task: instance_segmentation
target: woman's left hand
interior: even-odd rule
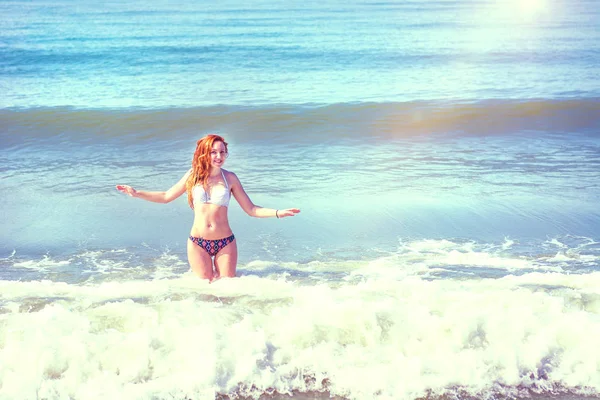
[[[294,216],[299,213],[300,213],[300,209],[295,208],[291,208],[289,209],[285,209],[277,210],[277,214],[278,218],[282,218],[287,217]]]

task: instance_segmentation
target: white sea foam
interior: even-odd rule
[[[18,261],[12,264],[13,267],[18,268],[23,268],[41,271],[46,271],[53,267],[69,265],[71,260],[56,260],[51,257],[45,254],[41,259],[37,260],[28,260]]]
[[[75,285],[47,281],[31,282],[0,282],[0,398],[152,399],[173,398],[203,399],[216,393],[242,394],[320,390],[351,398],[408,399],[460,389],[473,395],[512,388],[552,391],[557,387],[600,391],[600,350],[595,344],[600,331],[600,273],[569,275],[557,273],[532,273],[495,279],[467,280],[425,280],[413,275],[400,280],[372,278],[333,285],[322,283],[308,285],[293,281],[246,276],[236,279],[225,279],[209,284],[187,274],[178,279]]]
[[[527,256],[515,254],[508,251],[516,242],[507,240],[501,245],[484,245],[473,242],[457,242],[445,239],[443,240],[417,240],[401,244],[397,252],[388,255],[356,266],[349,271],[351,276],[360,275],[367,277],[385,277],[389,279],[402,279],[408,276],[432,276],[439,273],[446,277],[448,273],[459,271],[464,275],[479,276],[478,270],[495,270],[497,274],[523,273],[533,271],[562,272],[567,263],[558,264],[556,258],[549,258],[545,256]],[[568,260],[586,260],[589,264],[598,261],[598,256],[573,256]]]
[[[273,279],[285,279],[305,282],[339,282],[358,279],[383,278],[398,280],[411,276],[438,278],[455,277],[501,276],[514,273],[519,274],[536,271],[556,272],[584,270],[592,272],[600,259],[600,255],[592,242],[558,245],[552,241],[545,242],[549,248],[543,248],[541,254],[532,254],[528,251],[519,251],[519,246],[529,249],[529,245],[522,245],[515,241],[506,240],[502,243],[491,244],[446,239],[442,240],[416,240],[401,242],[396,250],[379,250],[372,252],[378,256],[369,260],[342,260],[316,254],[317,258],[303,262],[295,261],[255,260],[238,266],[240,276],[256,275]],[[38,258],[28,258],[12,255],[1,260],[10,279],[45,280],[65,280],[69,282],[92,282],[149,280],[174,278],[190,270],[184,253],[161,249],[150,248],[141,252],[137,249],[87,250],[65,256],[45,255]]]

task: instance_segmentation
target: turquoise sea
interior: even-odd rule
[[[578,400],[600,398],[600,108],[600,8],[597,0],[565,0],[254,1],[112,1],[0,1],[0,399],[403,399],[497,399]],[[121,182],[146,190],[166,190],[188,170],[197,139],[212,131],[226,137],[230,153],[225,168],[236,173],[254,202],[269,208],[300,207],[299,216],[282,220],[249,218],[234,201],[228,213],[239,247],[238,278],[208,284],[189,274],[185,247],[193,216],[184,197],[165,206],[121,196],[113,187]]]

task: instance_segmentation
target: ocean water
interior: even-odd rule
[[[600,397],[600,126],[600,7],[592,0],[465,1],[191,2],[1,1],[0,7],[0,399],[462,399],[595,399]],[[120,182],[148,190],[167,190],[189,167],[196,140],[210,131],[224,135],[230,146],[226,168],[236,173],[255,204],[273,208],[300,207],[300,215],[282,220],[248,218],[234,201],[228,211],[239,249],[238,278],[205,283],[188,272],[185,247],[193,216],[184,197],[164,206],[120,195],[113,187]]]

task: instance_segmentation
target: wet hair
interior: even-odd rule
[[[201,183],[205,189],[205,191],[210,171],[211,163],[211,153],[214,143],[219,142],[224,143],[226,153],[227,151],[227,143],[221,136],[214,134],[210,134],[198,140],[196,149],[193,155],[191,172],[186,182],[186,189],[188,197],[188,203],[192,209],[193,207],[193,200],[192,191],[193,187]]]

